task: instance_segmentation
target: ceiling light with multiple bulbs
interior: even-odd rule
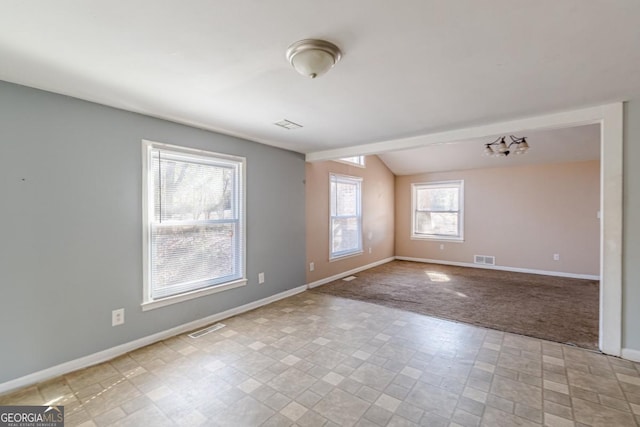
[[[505,140],[505,136],[498,137],[495,141],[485,144],[484,154],[488,156],[505,157],[512,153],[519,155],[524,154],[528,151],[529,147],[525,137],[520,138],[510,135],[509,137],[511,141],[508,145]]]
[[[304,39],[291,44],[286,51],[286,58],[298,73],[313,79],[325,73],[333,67],[341,58],[342,54],[339,48],[334,44],[328,41],[313,39]]]

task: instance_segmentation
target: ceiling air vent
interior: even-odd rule
[[[285,129],[290,130],[301,128],[303,127],[303,126],[293,122],[286,119],[273,123],[276,125]]]

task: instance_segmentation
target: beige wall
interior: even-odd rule
[[[600,196],[599,161],[583,162],[523,167],[485,169],[424,174],[396,177],[396,244],[395,255],[400,256],[458,262],[473,263],[473,255],[492,255],[496,257],[496,265],[520,268],[580,274],[599,275],[599,221],[597,217]],[[459,243],[411,239],[411,183],[464,179],[465,206],[464,242]],[[553,261],[553,253],[560,253],[560,261]]]
[[[306,164],[306,206],[307,284],[390,257],[394,256],[394,176],[377,156],[366,156],[366,167],[362,168],[342,163],[330,161]],[[336,173],[363,178],[362,189],[363,239],[364,254],[362,254],[329,262],[329,173]],[[309,262],[315,262],[315,271],[309,272]]]

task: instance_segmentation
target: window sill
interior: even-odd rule
[[[329,262],[332,262],[341,260],[347,258],[358,256],[363,254],[364,252],[363,250],[359,250],[359,251],[346,254],[329,258]]]
[[[188,292],[159,299],[146,301],[141,304],[142,310],[146,311],[178,303],[216,293],[244,286],[247,284],[247,279],[243,278],[230,282]]]
[[[413,235],[409,238],[412,240],[422,240],[438,242],[464,243],[464,238],[460,238],[456,237],[454,238],[450,238],[439,236],[430,237],[428,236],[419,236]]]

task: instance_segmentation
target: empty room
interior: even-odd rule
[[[600,201],[599,181],[600,129],[597,124],[559,129],[527,132],[525,153],[517,153],[517,143],[511,146],[512,153],[501,155],[480,155],[493,140],[485,138],[381,154],[378,161],[368,156],[365,166],[345,168],[344,161],[310,165],[306,183],[309,194],[324,193],[329,181],[328,170],[334,175],[349,176],[370,169],[362,178],[364,249],[370,256],[387,246],[377,237],[391,235],[382,227],[385,218],[394,218],[395,256],[397,260],[326,284],[327,278],[315,282],[310,271],[308,281],[313,289],[319,292],[376,303],[424,314],[578,346],[594,350],[598,348],[600,222],[598,218]],[[318,227],[325,215],[321,198],[311,196],[307,201],[308,246],[307,257],[315,269],[324,267],[314,259],[322,259],[329,248],[318,243],[329,240],[329,227]],[[368,194],[372,185],[377,190],[389,175],[393,174],[394,187],[387,194],[394,194],[392,205]],[[334,246],[341,247],[340,224],[333,224]],[[361,250],[356,243],[352,249]]]
[[[36,0],[3,4],[0,27],[0,425],[105,426],[640,426],[640,92],[640,3],[630,0],[605,2],[500,0],[311,2],[305,1],[185,2]]]

